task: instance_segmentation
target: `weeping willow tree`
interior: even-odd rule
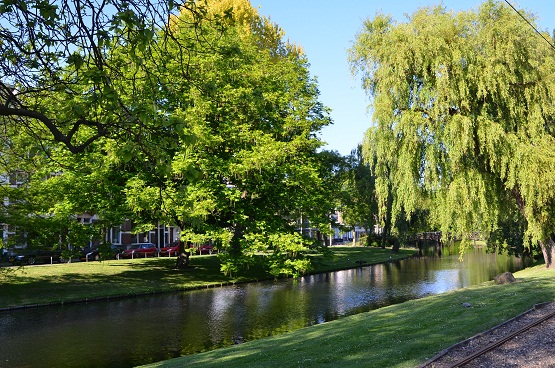
[[[386,210],[389,195],[393,220],[403,213],[409,217],[416,211],[422,197],[431,202],[432,218],[443,231],[469,238],[474,231],[488,232],[496,228],[499,217],[516,207],[526,220],[525,240],[529,244],[539,242],[548,268],[554,267],[555,245],[553,238],[555,219],[555,104],[555,49],[542,37],[516,12],[502,2],[486,1],[478,9],[454,13],[441,6],[420,9],[401,24],[382,14],[364,22],[349,55],[353,73],[361,76],[364,88],[373,100],[373,127],[367,132],[366,153],[376,155],[377,193],[380,198],[382,213]],[[531,14],[521,13],[533,24],[534,18]]]

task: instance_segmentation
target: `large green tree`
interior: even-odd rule
[[[24,130],[21,135],[37,142],[47,142],[41,152],[42,164],[28,188],[52,188],[41,213],[66,214],[85,212],[98,214],[106,226],[124,218],[134,219],[136,230],[151,228],[158,220],[179,226],[183,239],[178,265],[185,266],[187,257],[183,244],[189,241],[218,241],[220,249],[225,250],[224,271],[233,273],[253,260],[255,252],[266,251],[273,274],[303,272],[309,264],[302,256],[302,251],[312,243],[297,233],[296,218],[301,213],[315,225],[328,229],[333,205],[329,198],[328,169],[333,166],[333,155],[316,152],[323,145],[316,135],[330,120],[324,107],[318,100],[316,81],[309,74],[307,60],[301,49],[283,40],[284,31],[258,13],[247,1],[206,1],[202,8],[202,18],[198,17],[198,5],[183,8],[141,45],[114,37],[104,43],[103,60],[110,60],[109,87],[98,90],[84,79],[74,80],[72,100],[68,102],[66,93],[45,92],[37,102],[60,120],[72,122],[76,110],[107,122],[106,134],[98,135],[95,130],[73,129],[72,149],[65,140],[58,144],[49,139],[49,129]],[[58,74],[65,78],[98,72],[96,65],[68,63]]]
[[[182,72],[189,68],[187,51],[202,43],[204,30],[200,23],[207,13],[206,3],[199,1],[95,1],[67,0],[53,2],[42,0],[11,0],[0,3],[0,123],[2,127],[2,174],[6,177],[24,177],[19,188],[4,187],[6,197],[12,198],[4,211],[5,222],[17,227],[20,234],[46,227],[30,224],[32,213],[45,224],[53,222],[52,233],[75,226],[75,214],[86,212],[100,215],[106,226],[120,223],[132,214],[124,205],[123,189],[130,171],[139,169],[131,161],[131,157],[145,147],[160,146],[160,151],[176,142],[173,135],[165,135],[168,118],[153,111],[162,91],[156,88],[142,89],[145,84],[156,85],[159,79],[169,79],[167,70],[155,65],[155,60],[169,52],[165,46],[173,34],[167,24],[195,30],[188,34],[193,38],[173,44],[172,55],[179,53],[185,56],[176,60]],[[173,78],[187,80],[187,73],[172,71]],[[209,28],[223,29],[218,18]],[[179,19],[176,14],[188,14]],[[79,232],[74,228],[71,234]]]
[[[187,55],[190,67],[188,80],[168,76],[154,85],[144,84],[143,89],[160,89],[163,96],[154,108],[156,115],[169,116],[166,129],[162,135],[175,137],[175,141],[167,141],[169,146],[161,150],[160,144],[134,153],[132,159],[140,166],[142,162],[150,163],[128,181],[126,190],[129,206],[139,214],[145,211],[155,216],[147,220],[163,218],[180,226],[185,241],[217,239],[227,255],[224,260],[224,271],[234,272],[243,264],[248,264],[256,252],[271,250],[272,271],[277,274],[304,271],[308,265],[305,260],[295,259],[306,245],[301,236],[295,232],[296,217],[298,213],[310,214],[310,221],[324,224],[329,206],[323,200],[318,211],[314,201],[324,189],[322,183],[322,155],[316,152],[322,144],[316,133],[330,121],[326,110],[318,100],[318,92],[315,81],[309,74],[307,60],[300,49],[284,41],[281,29],[258,14],[248,1],[208,2],[207,24],[203,23],[205,44],[197,44]],[[182,28],[177,24],[166,47],[177,53],[156,59],[157,66],[173,71],[177,77],[182,73],[181,63],[175,61],[184,56],[174,44],[191,38],[191,28]],[[225,29],[222,33],[216,26],[210,33],[210,24],[216,24],[215,19],[220,19]]]
[[[487,1],[477,9],[454,13],[440,6],[421,9],[408,18],[407,22],[399,23],[382,14],[366,21],[349,53],[354,73],[360,73],[364,87],[373,99],[377,151],[385,164],[396,163],[387,170],[394,189],[394,211],[405,211],[409,217],[417,208],[419,198],[426,197],[433,201],[432,217],[444,231],[467,236],[473,231],[488,232],[495,229],[501,214],[509,208],[518,208],[526,221],[525,240],[540,243],[547,267],[553,267],[555,258],[554,227],[555,183],[555,104],[555,53],[551,46],[512,9],[501,2]],[[533,15],[522,12],[533,25]]]

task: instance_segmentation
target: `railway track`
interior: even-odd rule
[[[475,360],[494,350],[504,344],[510,341],[519,335],[523,334],[532,328],[541,324],[555,317],[555,304],[551,303],[543,303],[534,306],[534,308],[494,328],[472,338],[464,341],[441,353],[418,368],[449,368],[464,367],[470,364]],[[538,312],[538,316],[533,315]],[[494,334],[494,338],[489,336]],[[541,310],[545,307],[545,311]]]

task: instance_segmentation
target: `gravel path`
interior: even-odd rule
[[[555,316],[519,334],[491,351],[480,356],[461,367],[467,368],[490,367],[500,368],[513,367],[539,368],[548,367],[555,367]],[[444,351],[419,368],[440,368],[453,367],[457,362],[492,343],[498,341],[525,326],[555,311],[555,303],[545,303],[536,306],[531,310],[520,315],[490,330],[484,332],[460,343]]]

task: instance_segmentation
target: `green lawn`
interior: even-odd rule
[[[265,269],[258,267],[251,267],[246,275],[227,277],[221,273],[219,259],[215,254],[210,256],[192,256],[190,260],[190,268],[184,271],[175,269],[175,258],[155,258],[128,260],[114,260],[99,262],[79,262],[59,264],[0,268],[0,308],[8,308],[40,304],[63,303],[84,300],[192,289],[272,278]],[[385,262],[391,259],[405,258],[415,253],[415,250],[403,249],[397,254],[392,253],[390,249],[345,246],[341,247],[330,247],[332,255],[313,254],[314,272],[321,272],[356,267],[356,261],[365,261],[369,264]]]
[[[327,367],[415,367],[449,346],[490,328],[527,310],[537,303],[555,300],[555,271],[537,266],[514,274],[519,282],[509,285],[496,285],[490,282],[464,289],[411,301],[305,328],[281,335],[248,342],[243,344],[148,365],[147,367],[247,367],[251,368],[286,367],[318,368]],[[465,302],[473,305],[469,308],[460,305]]]

